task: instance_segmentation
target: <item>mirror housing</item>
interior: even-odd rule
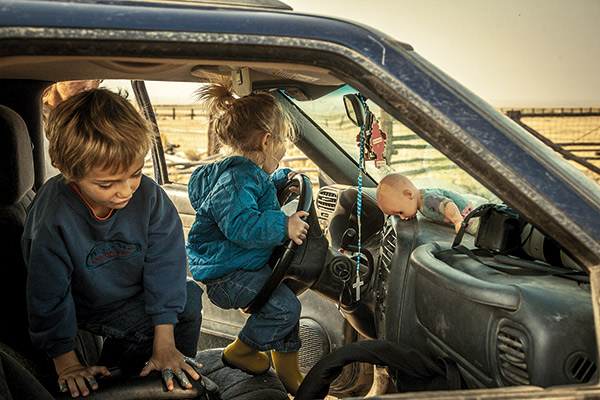
[[[357,94],[348,94],[343,96],[344,102],[345,107],[348,118],[352,121],[352,123],[358,127],[362,127],[365,123],[365,110],[364,106],[362,102]]]

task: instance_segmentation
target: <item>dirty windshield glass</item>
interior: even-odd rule
[[[367,161],[365,165],[366,172],[378,181],[384,176],[393,172],[402,173],[411,179],[418,188],[431,188],[435,187],[447,189],[470,196],[474,203],[499,202],[493,194],[432,146],[407,127],[378,107],[374,102],[367,100],[367,105],[378,121],[380,129],[384,133],[385,141],[383,156],[386,161],[384,166],[377,168],[374,161]],[[296,102],[299,107],[306,113],[346,151],[353,158],[358,161],[360,152],[359,147],[360,129],[352,124],[345,111],[343,96],[347,94],[357,93],[353,88],[346,86],[330,94],[314,101]]]

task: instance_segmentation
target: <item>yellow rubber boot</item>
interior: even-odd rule
[[[298,389],[304,378],[299,369],[299,365],[298,352],[283,353],[272,350],[271,354],[275,370],[279,379],[281,380],[288,393],[295,396]]]
[[[268,355],[250,347],[237,338],[236,337],[235,341],[225,348],[222,354],[222,360],[225,365],[231,368],[237,368],[249,374],[256,375],[266,373],[270,367],[270,361]]]

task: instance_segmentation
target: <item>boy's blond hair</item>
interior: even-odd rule
[[[46,135],[49,141],[49,153],[51,161],[61,172],[68,181],[80,180],[94,168],[99,168],[115,173],[127,170],[134,163],[144,159],[152,145],[153,132],[151,126],[122,95],[104,89],[93,89],[76,94],[62,102],[50,113],[46,128]]]

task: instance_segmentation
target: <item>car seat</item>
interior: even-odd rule
[[[0,333],[0,342],[23,354],[28,354],[32,351],[32,347],[29,336],[25,293],[26,279],[27,274],[20,243],[24,225],[27,209],[34,196],[33,188],[34,182],[34,167],[31,142],[25,122],[16,112],[4,106],[0,106],[0,222],[0,251],[3,256],[1,265],[2,275],[0,286],[1,303],[3,307],[0,313],[0,325],[2,329]]]
[[[54,383],[54,369],[50,361],[34,348],[30,338],[26,299],[26,291],[27,271],[22,252],[21,239],[28,208],[34,197],[35,172],[31,140],[25,123],[18,113],[7,107],[0,105],[0,201],[0,250],[3,255],[0,266],[3,278],[0,282],[0,300],[3,307],[0,313],[0,348],[23,365],[44,384]],[[79,357],[85,360],[98,356],[101,345],[100,339],[86,332],[80,332],[77,338],[77,349]]]
[[[0,311],[0,349],[16,360],[43,384],[48,385],[54,381],[54,370],[50,360],[34,349],[29,333],[26,299],[26,286],[27,272],[21,248],[21,241],[27,210],[34,197],[34,165],[31,140],[25,123],[18,113],[0,104],[0,251],[3,256],[0,265],[2,276],[0,283],[0,301],[3,307]]]

